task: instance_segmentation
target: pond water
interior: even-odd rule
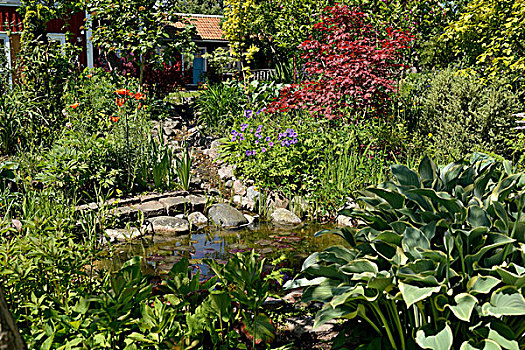
[[[117,268],[125,261],[133,256],[142,256],[146,263],[144,267],[148,273],[157,274],[162,274],[170,270],[172,265],[184,257],[189,259],[191,264],[200,269],[203,276],[208,276],[209,272],[206,265],[202,264],[202,259],[214,259],[224,263],[233,253],[248,251],[252,249],[271,260],[285,254],[287,258],[286,267],[292,268],[297,272],[306,257],[313,252],[322,250],[330,246],[338,244],[344,244],[344,240],[338,236],[330,234],[314,237],[315,232],[325,229],[332,229],[333,225],[323,225],[312,223],[307,223],[295,228],[289,228],[277,227],[264,222],[244,228],[235,230],[221,230],[207,229],[180,236],[149,235],[139,240],[113,247],[114,252],[113,257],[108,263],[110,268]]]

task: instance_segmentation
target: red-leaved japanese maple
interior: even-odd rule
[[[307,110],[313,115],[325,116],[330,119],[340,117],[346,112],[384,112],[391,92],[396,90],[395,74],[399,74],[403,52],[407,48],[413,37],[408,33],[390,28],[377,29],[368,22],[366,15],[356,8],[340,5],[325,8],[320,21],[314,25],[311,37],[299,46],[303,52],[302,57],[305,62],[304,67],[306,79],[301,83],[283,89],[279,97],[271,106],[270,112],[286,111],[297,109]]]

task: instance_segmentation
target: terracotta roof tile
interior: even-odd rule
[[[224,37],[220,25],[222,18],[223,17],[217,16],[191,15],[181,14],[181,16],[186,18],[196,27],[197,35],[196,40],[220,40],[227,41]],[[175,27],[179,28],[183,27],[183,24],[179,22],[175,24]]]

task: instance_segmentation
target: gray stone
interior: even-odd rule
[[[248,224],[248,221],[240,211],[226,204],[215,204],[210,208],[208,212],[210,220],[214,222],[217,226],[228,227],[236,227]]]
[[[206,226],[208,224],[208,220],[205,215],[200,212],[194,212],[188,215],[188,220],[190,223],[191,224],[198,227]]]
[[[185,217],[185,215],[183,214],[178,214],[174,216],[176,217],[174,218],[184,219]]]
[[[149,218],[157,216],[166,215],[166,210],[164,206],[161,202],[157,201],[151,201],[136,206],[136,209],[143,212],[145,218]]]
[[[255,202],[247,199],[246,197],[242,197],[239,195],[234,195],[233,198],[233,202],[237,207],[242,208],[247,210],[252,211],[255,209]]]
[[[203,211],[207,202],[207,198],[205,196],[189,195],[190,196],[186,197],[186,202],[188,202],[191,206],[194,211]]]
[[[186,201],[184,197],[173,197],[163,198],[158,201],[163,204],[166,210],[168,215],[173,216],[184,211],[185,209],[185,205]]]
[[[233,183],[233,190],[235,195],[245,196],[247,190],[245,185],[239,180],[235,180]]]
[[[338,215],[336,219],[336,222],[338,226],[353,226],[353,221],[350,217],[342,215]]]
[[[301,219],[294,214],[288,210],[283,208],[278,208],[271,214],[271,218],[274,223],[281,225],[297,225],[301,224]]]
[[[226,181],[225,186],[227,188],[232,188],[233,184],[233,180],[229,179],[231,180]]]
[[[166,216],[161,216],[150,219],[154,232],[157,233],[180,234],[188,232],[190,228],[189,223],[187,220],[176,217]]]
[[[112,210],[111,213],[119,218],[120,220],[125,221],[136,220],[138,216],[138,209],[134,207],[129,206],[125,206],[123,207],[119,207]]]
[[[221,180],[225,181],[229,179],[233,178],[233,173],[234,169],[232,165],[226,165],[226,166],[219,169],[218,170],[219,178],[220,176]]]
[[[255,186],[249,186],[246,193],[246,197],[248,200],[256,202],[259,198],[260,196],[260,192],[258,191],[257,190]]]
[[[139,238],[141,235],[141,231],[134,227],[126,229],[105,229],[105,237],[102,238],[102,241],[104,244],[107,243],[107,237],[111,243],[118,242],[124,242],[133,239]]]

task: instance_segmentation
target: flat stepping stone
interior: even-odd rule
[[[212,221],[219,227],[229,228],[233,228],[248,224],[248,221],[240,211],[226,204],[220,203],[221,204],[216,204],[211,207],[208,212],[208,215],[211,221]]]
[[[142,212],[143,212],[145,218],[149,218],[159,216],[166,215],[166,210],[164,206],[161,202],[157,201],[152,201],[137,205],[133,206],[138,210]]]
[[[200,212],[194,212],[188,215],[188,221],[189,221],[191,225],[195,226],[200,227],[206,226],[208,223],[208,217],[207,219],[205,215]]]
[[[167,216],[158,216],[150,219],[153,229],[155,233],[174,234],[181,234],[189,232],[190,228],[190,224],[187,220],[175,217]]]
[[[195,211],[203,211],[207,202],[207,198],[204,196],[190,195],[186,197],[186,201],[190,204],[191,204],[191,208]]]
[[[169,197],[160,199],[159,202],[164,206],[166,210],[168,215],[173,216],[180,213],[184,213],[186,201],[185,197],[179,196],[175,197]]]
[[[138,209],[129,206],[125,206],[123,207],[119,207],[112,210],[111,213],[116,216],[122,221],[132,221],[137,220],[138,216]]]

